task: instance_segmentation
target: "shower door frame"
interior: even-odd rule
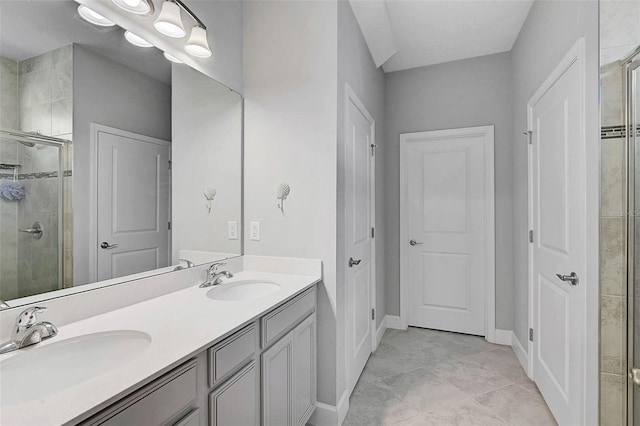
[[[57,280],[57,290],[65,289],[64,282],[64,208],[66,197],[64,188],[65,168],[73,169],[71,158],[67,159],[67,155],[66,148],[71,145],[71,141],[55,137],[19,131],[4,129],[0,130],[7,135],[2,135],[4,139],[13,140],[17,143],[23,140],[36,144],[54,147],[58,149],[58,204],[57,209],[58,211],[57,254],[58,275]]]
[[[626,252],[622,255],[627,261],[627,301],[626,305],[627,315],[627,358],[626,362],[627,382],[627,397],[622,399],[627,406],[623,408],[627,417],[627,425],[633,426],[634,420],[634,394],[636,386],[631,378],[630,372],[635,362],[635,353],[634,349],[635,337],[634,321],[635,309],[635,243],[636,201],[635,193],[636,189],[635,174],[636,144],[637,140],[636,133],[636,124],[633,117],[634,111],[632,104],[640,101],[640,99],[636,99],[635,89],[638,82],[634,80],[632,75],[635,70],[640,69],[640,52],[632,57],[625,63],[624,82],[624,91],[625,95],[624,106],[624,116],[625,140],[627,144],[626,155],[627,174],[626,185],[627,202],[626,213],[627,220],[625,222],[627,239]]]

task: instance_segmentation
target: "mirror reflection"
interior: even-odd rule
[[[241,254],[242,99],[238,94],[183,64],[170,63],[162,52],[152,47],[142,47],[119,26],[106,27],[89,23],[78,14],[78,3],[70,1],[2,1],[0,20],[0,299],[20,304],[16,299],[98,282],[109,284],[174,270]]]

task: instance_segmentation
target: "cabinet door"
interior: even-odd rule
[[[258,388],[258,376],[256,363],[253,362],[227,381],[209,395],[209,400],[210,418],[209,425],[214,426],[257,426],[259,421]]]
[[[299,426],[304,426],[307,422],[314,410],[316,405],[316,317],[314,313],[305,320],[293,330],[293,405],[294,425]]]
[[[263,376],[262,385],[262,404],[263,426],[288,426],[292,424],[292,372],[292,359],[293,333],[289,333],[262,354],[262,372]]]
[[[196,408],[172,426],[199,426],[200,424],[200,409]]]

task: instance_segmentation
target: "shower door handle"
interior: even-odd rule
[[[110,244],[107,242],[102,242],[100,246],[103,249],[113,249],[118,247],[118,244]]]
[[[640,369],[634,367],[629,370],[629,378],[633,381],[634,385],[639,386],[640,386]]]

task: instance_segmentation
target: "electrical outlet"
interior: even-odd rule
[[[260,222],[250,222],[250,240],[257,241],[261,240],[260,239]]]
[[[228,224],[228,239],[231,240],[237,240],[238,238],[238,222],[236,221],[229,221]]]

